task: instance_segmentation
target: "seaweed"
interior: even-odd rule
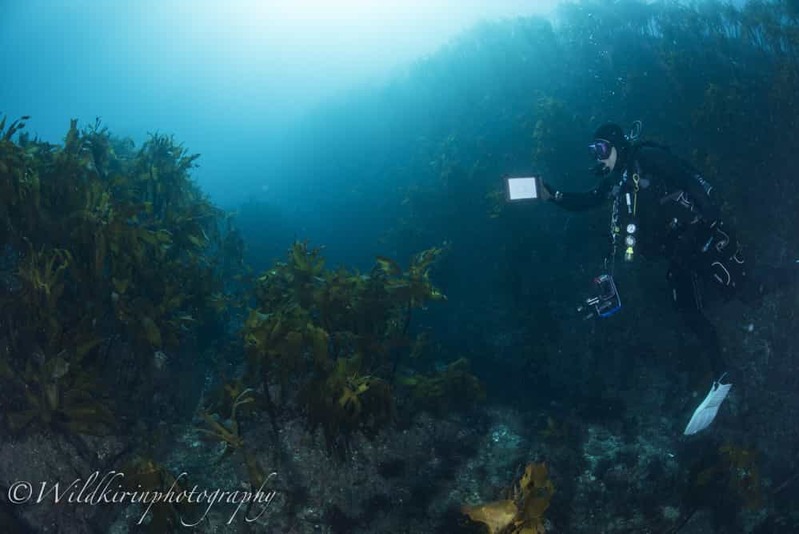
[[[429,375],[417,374],[404,377],[399,380],[401,385],[409,390],[412,409],[417,410],[428,410],[437,415],[441,415],[454,411],[467,409],[476,403],[485,400],[486,394],[479,380],[470,372],[468,359],[462,358],[447,365],[437,372]]]
[[[251,310],[243,328],[242,334],[248,355],[248,367],[245,382],[267,390],[270,382],[279,386],[279,404],[286,406],[296,403],[302,408],[311,427],[321,427],[329,449],[342,449],[351,435],[356,432],[372,435],[391,421],[394,408],[393,382],[398,363],[410,346],[409,327],[413,310],[446,297],[431,283],[430,272],[446,248],[434,248],[416,254],[405,272],[394,260],[379,256],[369,274],[351,273],[342,268],[333,271],[327,270],[320,248],[311,249],[305,242],[295,242],[289,250],[287,262],[279,262],[256,279],[256,307]]]
[[[483,524],[488,527],[490,534],[544,534],[546,530],[544,515],[549,507],[551,499],[555,491],[555,487],[549,476],[546,464],[542,463],[531,463],[526,466],[524,473],[516,485],[510,491],[507,499],[480,505],[462,507],[462,513],[466,515],[473,521]]]
[[[763,491],[758,462],[758,455],[755,450],[730,443],[726,443],[718,448],[714,463],[699,472],[694,481],[696,487],[713,489],[724,488],[744,507],[751,510],[761,509],[763,505]]]
[[[253,389],[245,388],[239,381],[224,385],[223,402],[216,406],[218,412],[203,411],[201,415],[206,427],[196,429],[207,439],[221,443],[223,448],[220,461],[237,451],[241,456],[253,488],[260,488],[265,480],[266,476],[253,451],[246,446],[240,430],[239,409],[256,402]],[[221,412],[227,407],[229,411]]]
[[[188,481],[184,478],[176,479],[166,468],[149,458],[137,456],[131,459],[121,468],[120,473],[124,475],[123,486],[127,491],[143,498],[141,510],[142,514],[138,520],[144,527],[144,531],[150,533],[168,533],[177,532],[193,521],[195,516],[202,514],[198,506],[186,498],[176,498],[187,490]],[[171,492],[172,498],[162,498]]]
[[[3,275],[9,289],[0,294],[0,336],[7,348],[0,355],[0,387],[9,392],[4,401],[11,413],[5,423],[17,432],[37,423],[71,432],[120,430],[111,406],[128,405],[137,383],[143,388],[149,378],[154,354],[180,350],[181,344],[209,326],[228,322],[233,296],[223,297],[225,279],[243,273],[242,250],[222,243],[236,234],[230,223],[222,233],[222,213],[204,197],[188,175],[197,158],[169,137],[154,134],[137,152],[132,142],[115,138],[99,121],[81,131],[73,119],[61,146],[51,145],[22,135],[27,116],[9,123],[0,118],[0,233],[9,263]],[[136,360],[124,390],[102,387],[107,377],[108,360],[118,346],[131,346]]]

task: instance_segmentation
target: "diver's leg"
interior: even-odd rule
[[[698,275],[693,271],[685,268],[676,263],[671,263],[667,275],[672,292],[673,303],[680,314],[685,323],[698,339],[705,352],[715,379],[719,378],[727,369],[722,355],[721,346],[716,328],[703,313],[702,297],[699,286]]]
[[[698,276],[695,271],[683,268],[677,263],[673,263],[669,268],[668,277],[672,290],[673,302],[688,326],[699,339],[707,355],[713,375],[712,384],[710,391],[694,411],[683,433],[687,435],[692,435],[705,429],[712,423],[716,416],[719,406],[723,402],[732,386],[731,382],[720,384],[722,378],[727,372],[723,359],[718,335],[714,326],[702,312],[702,301],[698,283]]]
[[[684,310],[682,314],[683,319],[691,331],[696,335],[705,351],[715,380],[720,377],[728,371],[726,364],[723,359],[721,347],[717,331],[715,327],[701,311],[693,310]]]

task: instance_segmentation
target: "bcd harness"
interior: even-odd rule
[[[586,299],[585,303],[592,311],[586,318],[592,317],[595,313],[597,317],[609,317],[621,309],[621,300],[614,280],[615,260],[618,239],[622,230],[620,226],[621,199],[624,195],[627,219],[624,229],[626,234],[624,238],[625,254],[625,260],[630,262],[633,258],[636,241],[637,223],[636,225],[638,192],[641,184],[640,169],[636,161],[636,171],[631,175],[632,187],[632,195],[629,190],[623,191],[628,183],[628,173],[625,168],[620,181],[613,189],[613,199],[610,232],[611,239],[610,268],[608,274],[608,257],[605,258],[605,274],[600,275],[593,280],[598,293],[593,297]],[[580,306],[577,311],[581,311],[585,308]]]
[[[628,262],[634,260],[636,247],[639,239],[638,210],[638,196],[640,189],[648,187],[649,181],[642,177],[639,163],[635,161],[635,169],[632,173],[625,169],[618,183],[614,187],[611,194],[613,198],[610,225],[611,252],[605,260],[605,270],[614,276],[616,255],[623,233],[624,260]],[[711,226],[711,231],[706,241],[700,244],[702,255],[711,253],[708,261],[713,277],[722,286],[735,286],[735,279],[740,276],[744,266],[740,247],[737,243],[731,255],[726,249],[732,238],[718,223]],[[671,230],[700,223],[701,217],[694,203],[683,189],[679,189],[663,196],[660,200],[661,205],[673,203],[681,208],[688,217],[675,217],[668,222]],[[696,173],[692,176],[708,194],[714,188],[700,174]]]
[[[634,257],[638,229],[637,220],[637,201],[641,183],[640,168],[636,161],[636,170],[631,176],[626,168],[619,182],[614,188],[610,227],[611,248],[610,257],[611,264],[609,273],[614,274],[615,266],[615,260],[619,238],[622,233],[622,228],[620,224],[620,213],[622,209],[622,196],[624,200],[624,205],[626,209],[623,244],[625,248],[624,257],[625,261],[632,261]],[[607,269],[607,257],[605,261]]]

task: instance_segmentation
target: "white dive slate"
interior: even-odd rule
[[[726,397],[733,384],[721,384],[720,380],[714,382],[707,396],[697,408],[684,431],[684,435],[692,435],[708,427],[714,420],[721,404]]]

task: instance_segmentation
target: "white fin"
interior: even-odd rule
[[[706,397],[694,412],[687,426],[684,431],[684,435],[692,435],[705,429],[712,423],[716,416],[720,405],[722,404],[733,384],[721,384],[719,381],[715,381]]]

